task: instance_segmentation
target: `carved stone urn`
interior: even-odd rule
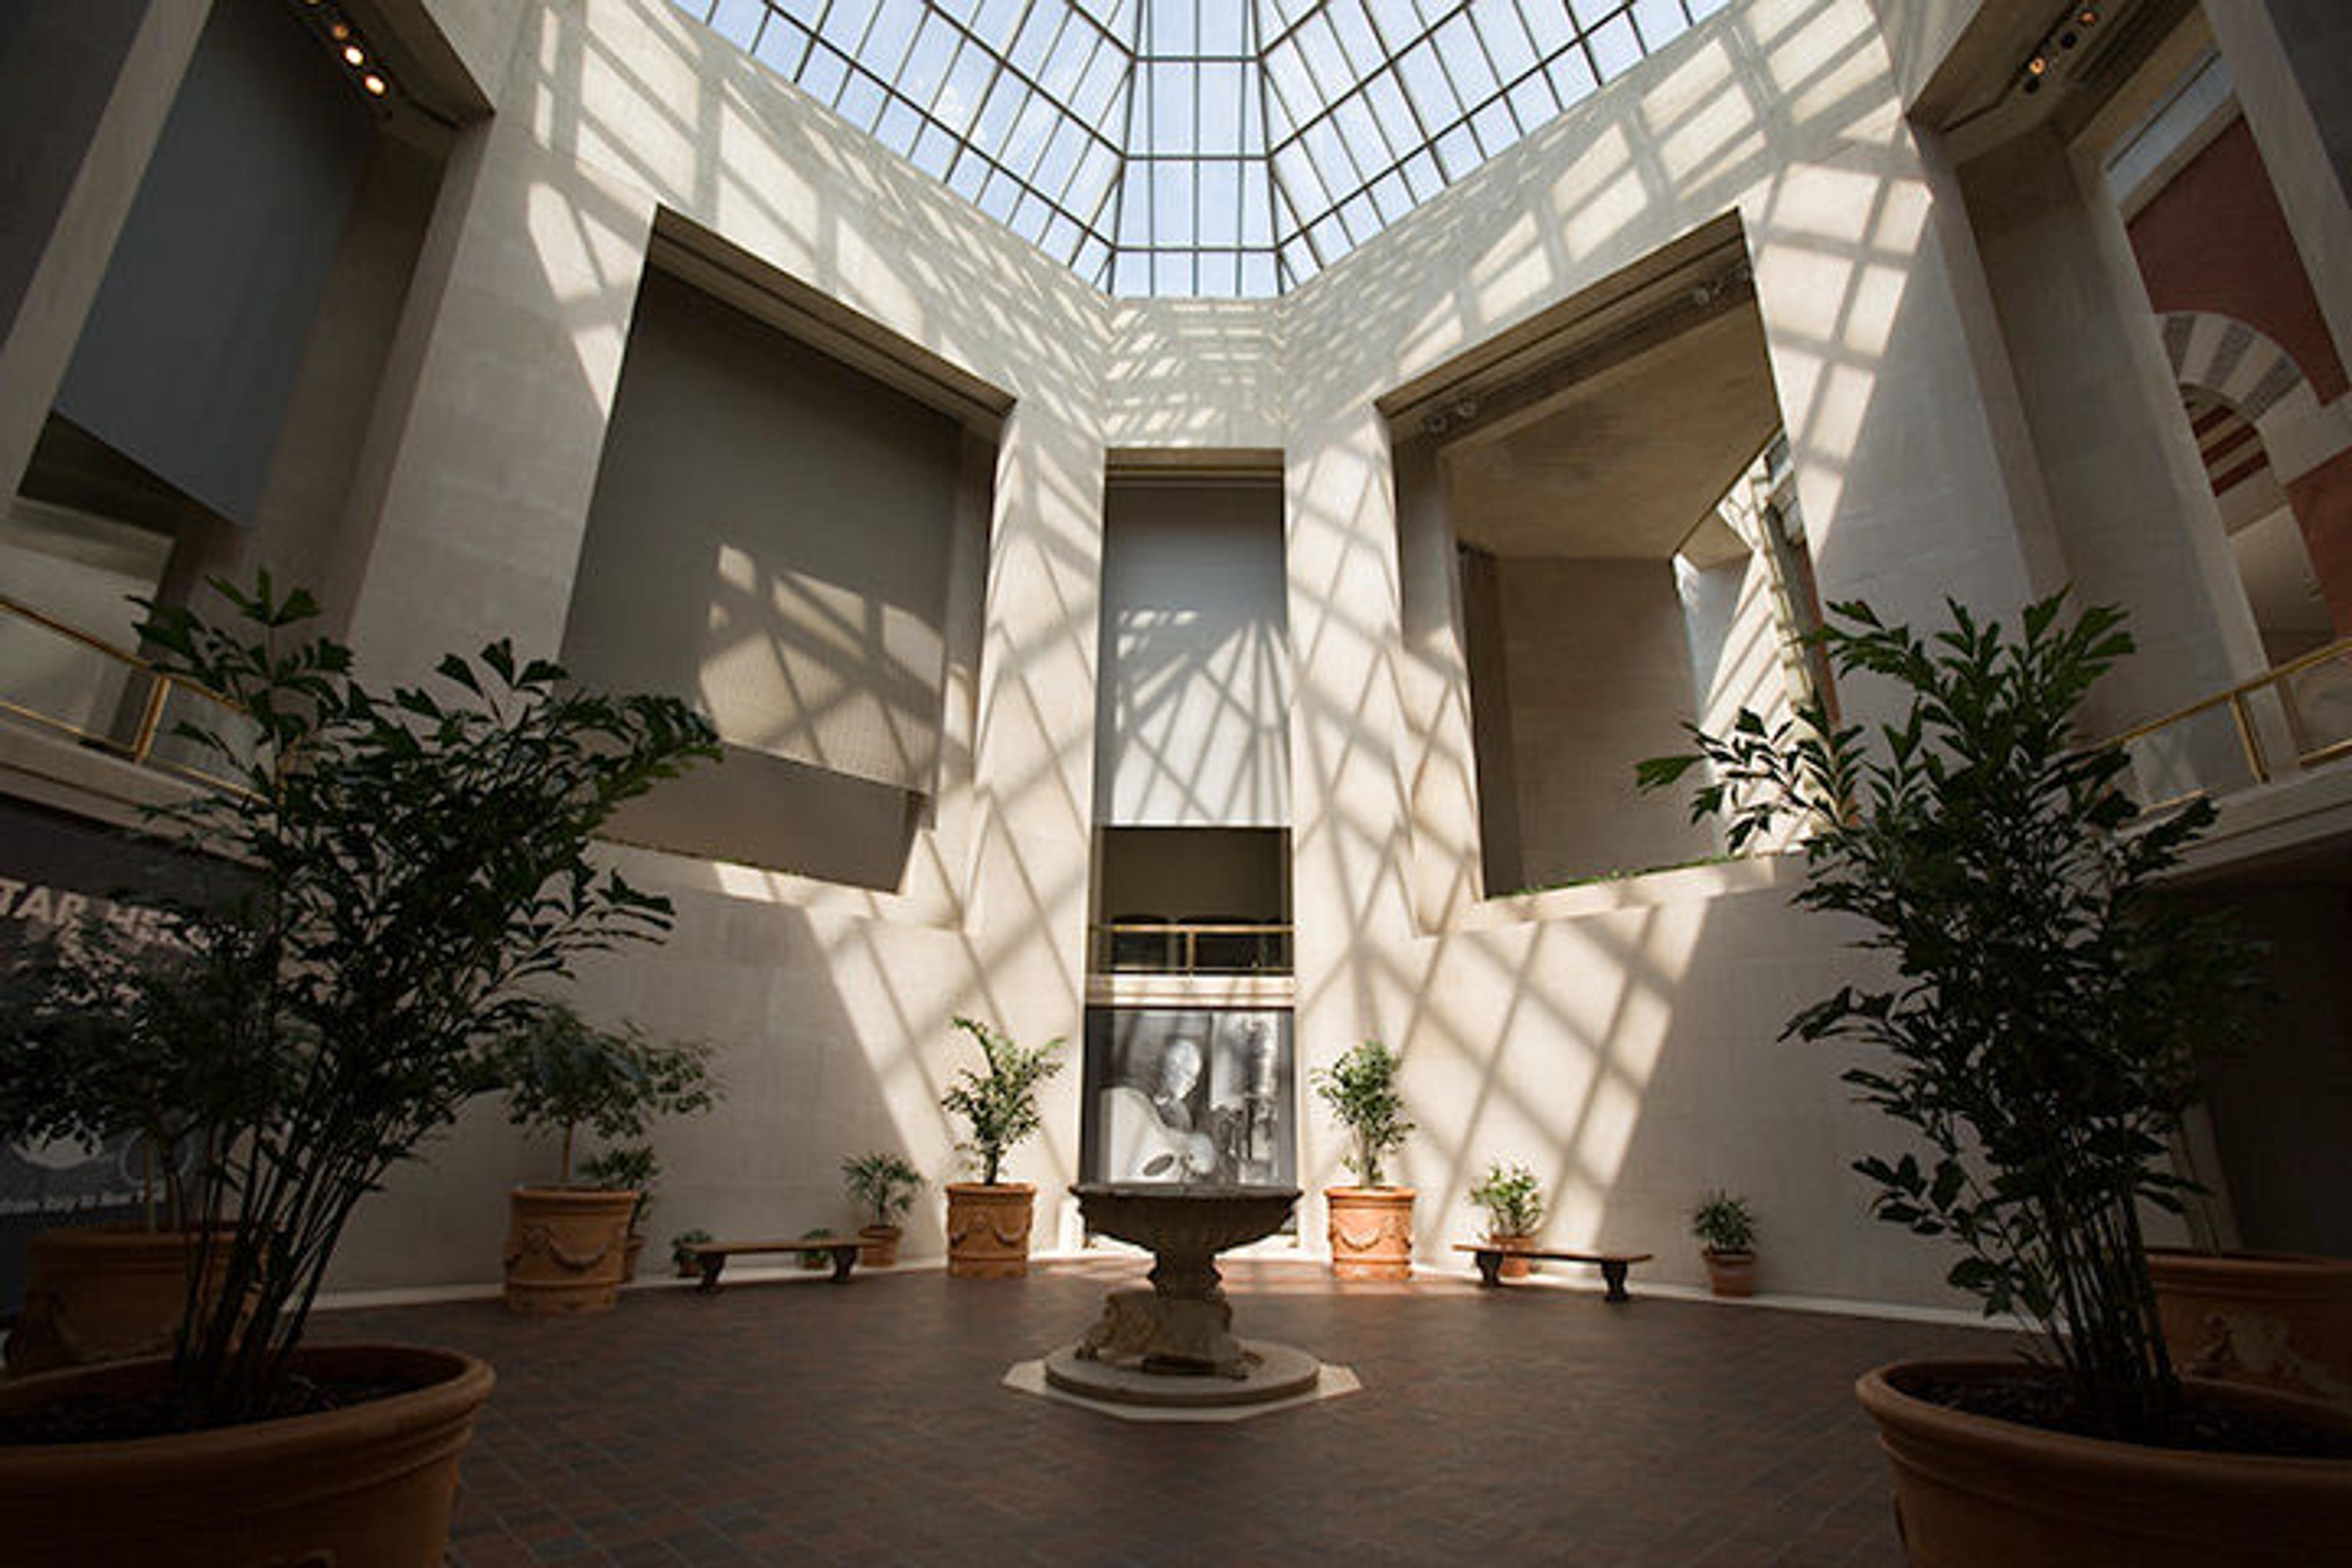
[[[1326,1191],[1330,1250],[1334,1276],[1342,1280],[1407,1280],[1412,1273],[1414,1188],[1384,1186],[1376,1188],[1334,1187]]]
[[[631,1189],[518,1188],[511,1193],[511,1224],[505,1249],[505,1303],[509,1310],[526,1315],[560,1315],[608,1310],[616,1304],[625,1266],[630,1221],[637,1194]]]

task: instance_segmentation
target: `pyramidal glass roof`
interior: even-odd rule
[[[673,0],[677,5],[1106,291],[1121,296],[1265,297],[1297,285],[1728,0]]]

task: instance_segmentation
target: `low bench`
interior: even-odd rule
[[[1502,1283],[1501,1268],[1507,1258],[1591,1263],[1600,1266],[1606,1287],[1606,1300],[1622,1303],[1631,1299],[1624,1286],[1629,1268],[1633,1264],[1650,1261],[1654,1255],[1579,1251],[1480,1242],[1455,1245],[1455,1249],[1475,1254],[1484,1286],[1496,1287]]]
[[[833,1268],[832,1283],[847,1282],[862,1245],[856,1237],[815,1237],[786,1240],[704,1242],[684,1247],[700,1269],[699,1292],[714,1292],[718,1288],[719,1277],[730,1257],[770,1253],[830,1253]]]

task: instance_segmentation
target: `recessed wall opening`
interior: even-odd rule
[[[792,300],[711,258],[718,242],[659,238],[640,289],[567,621],[563,658],[574,673],[605,686],[670,692],[710,717],[725,747],[723,762],[667,783],[614,817],[616,838],[883,891],[901,887],[917,833],[927,825],[971,715],[948,712],[949,691],[972,689],[950,673],[975,668],[998,413],[940,382],[911,350],[900,360],[881,329],[794,318]]]
[[[1095,965],[1098,972],[1286,972],[1289,966],[1288,653],[1280,453],[1115,454],[1106,492],[1095,808],[1097,829]]]
[[[152,679],[131,661],[140,615],[130,595],[184,602],[211,576],[243,578],[266,564],[282,587],[308,586],[328,599],[346,548],[341,524],[388,357],[445,169],[448,125],[404,93],[372,98],[295,8],[253,0],[211,6],[32,452],[0,518],[0,693],[19,713],[94,746],[173,766],[197,756],[170,733],[180,714],[150,712]],[[106,76],[128,44],[109,18],[123,8],[88,6],[16,41],[37,54],[12,61],[18,77],[55,77],[63,101]],[[62,135],[10,148],[33,186],[70,172],[47,163],[77,142]]]
[[[1408,572],[1407,638],[1442,632],[1458,651],[1477,784],[1483,885],[1490,897],[1706,860],[1724,850],[1718,826],[1689,822],[1684,800],[1635,791],[1635,762],[1687,747],[1684,724],[1726,725],[1743,705],[1777,718],[1827,679],[1794,639],[1819,614],[1759,319],[1736,224],[1724,223],[1591,293],[1604,302],[1540,330],[1445,385],[1415,389],[1384,403],[1396,438],[1401,552],[1448,551],[1454,570],[1445,602]]]

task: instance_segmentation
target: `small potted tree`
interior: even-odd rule
[[[143,629],[154,663],[225,698],[247,716],[236,733],[181,728],[232,784],[192,795],[162,815],[195,847],[240,869],[241,890],[215,905],[164,904],[156,916],[186,962],[175,984],[174,1073],[201,1140],[184,1180],[189,1224],[230,1229],[225,1258],[198,1248],[172,1357],[38,1374],[0,1387],[0,1423],[51,1437],[0,1445],[0,1533],[11,1568],[164,1562],[433,1563],[443,1556],[458,1458],[492,1378],[486,1363],[455,1352],[392,1346],[304,1344],[307,1318],[354,1207],[490,1080],[484,1051],[527,1004],[521,983],[560,978],[578,954],[666,932],[670,909],[590,862],[590,837],[618,804],[717,748],[708,724],[668,698],[608,698],[572,687],[555,665],[519,660],[505,643],[440,664],[437,685],[373,692],[352,677],[348,650],[299,631],[317,605],[299,591],[280,597],[265,574],[249,593],[223,584],[235,621],[215,626],[187,607],[153,607]]]
[[[1498,1160],[1491,1163],[1479,1182],[1469,1190],[1469,1201],[1486,1210],[1487,1215],[1486,1240],[1504,1247],[1526,1247],[1533,1245],[1547,1207],[1534,1170],[1523,1163],[1507,1163]],[[1506,1254],[1499,1263],[1499,1278],[1509,1279],[1526,1279],[1532,1270],[1532,1259]]]
[[[188,958],[167,944],[139,951],[116,942],[95,919],[79,931],[44,940],[18,958],[0,992],[0,1137],[104,1146],[128,1133],[139,1157],[141,1213],[136,1223],[71,1225],[36,1232],[28,1240],[23,1306],[5,1340],[6,1368],[16,1376],[68,1365],[168,1352],[182,1317],[191,1277],[218,1279],[228,1233],[192,1226],[184,1173],[205,1135],[191,1116],[202,1100],[201,1067],[184,1047],[186,1009],[200,996]],[[213,1254],[200,1264],[191,1260],[199,1247]]]
[[[646,1226],[660,1170],[658,1158],[650,1143],[637,1143],[609,1148],[581,1162],[581,1173],[588,1185],[613,1190],[632,1190],[635,1194],[627,1224],[622,1278],[624,1283],[635,1281],[647,1240]]]
[[[1402,1099],[1395,1084],[1401,1059],[1380,1041],[1365,1040],[1312,1078],[1315,1089],[1349,1135],[1350,1149],[1342,1161],[1360,1184],[1327,1189],[1328,1233],[1334,1275],[1340,1279],[1409,1279],[1413,1247],[1413,1188],[1390,1185],[1384,1180],[1383,1160],[1402,1147],[1415,1125],[1405,1117]]]
[[[1743,1298],[1753,1295],[1756,1259],[1753,1248],[1756,1224],[1752,1209],[1743,1198],[1720,1190],[1708,1193],[1692,1213],[1691,1232],[1700,1243],[1712,1292],[1718,1297]]]
[[[700,1272],[698,1247],[715,1239],[709,1230],[695,1227],[675,1234],[670,1240],[672,1267],[675,1274],[679,1279],[697,1279]]]
[[[706,1045],[655,1042],[632,1022],[610,1031],[590,1025],[567,1005],[544,1001],[526,1013],[493,1052],[491,1069],[507,1091],[510,1121],[525,1129],[559,1135],[556,1185],[516,1187],[510,1194],[511,1225],[505,1250],[506,1305],[529,1316],[607,1310],[616,1302],[644,1188],[635,1181],[652,1176],[651,1149],[640,1160],[625,1150],[643,1141],[653,1116],[691,1114],[709,1108],[714,1099]],[[575,1141],[583,1128],[623,1148],[582,1169],[589,1183],[573,1184]]]
[[[1040,1130],[1037,1088],[1059,1071],[1062,1064],[1051,1059],[1063,1042],[1057,1037],[1041,1047],[1024,1047],[989,1026],[960,1016],[952,1023],[972,1038],[982,1051],[984,1071],[966,1066],[940,1100],[943,1109],[966,1120],[971,1136],[960,1146],[982,1166],[981,1183],[948,1183],[949,1274],[955,1278],[1016,1278],[1025,1276],[1035,1193],[1033,1184],[998,1181],[1004,1154]]]
[[[2178,1208],[2186,1184],[2169,1167],[2168,1142],[2196,1088],[2198,1058],[2242,1038],[2259,991],[2252,946],[2227,926],[2160,898],[2158,884],[2216,814],[2205,800],[2147,818],[2125,795],[2121,750],[2082,744],[2074,723],[2086,689],[2132,647],[2117,610],[2093,607],[2067,618],[2056,595],[2026,608],[2015,637],[1953,605],[1951,626],[1925,638],[1850,603],[1818,637],[1842,674],[1891,678],[1908,698],[1907,710],[1873,733],[1832,722],[1817,704],[1778,727],[1748,711],[1693,753],[1642,764],[1643,783],[1662,786],[1705,760],[1715,776],[1697,792],[1694,814],[1725,813],[1734,850],[1793,813],[1808,821],[1808,879],[1796,902],[1858,920],[1863,947],[1889,957],[1887,983],[1846,986],[1796,1016],[1783,1036],[1864,1043],[1874,1054],[1843,1078],[1913,1135],[1900,1150],[1858,1160],[1880,1218],[1959,1247],[1948,1279],[1995,1313],[2021,1313],[2040,1328],[2039,1362],[1902,1362],[1868,1373],[1857,1386],[1892,1461],[1897,1512],[1915,1563],[2204,1564],[2315,1562],[2342,1552],[2352,1521],[2352,1416],[2311,1401],[2179,1378],[2167,1352],[2141,1239],[2142,1207]]]
[[[894,1266],[902,1231],[899,1222],[909,1210],[925,1180],[902,1153],[877,1152],[845,1160],[842,1167],[849,1197],[870,1215],[870,1221],[860,1228],[860,1263],[872,1268]]]

